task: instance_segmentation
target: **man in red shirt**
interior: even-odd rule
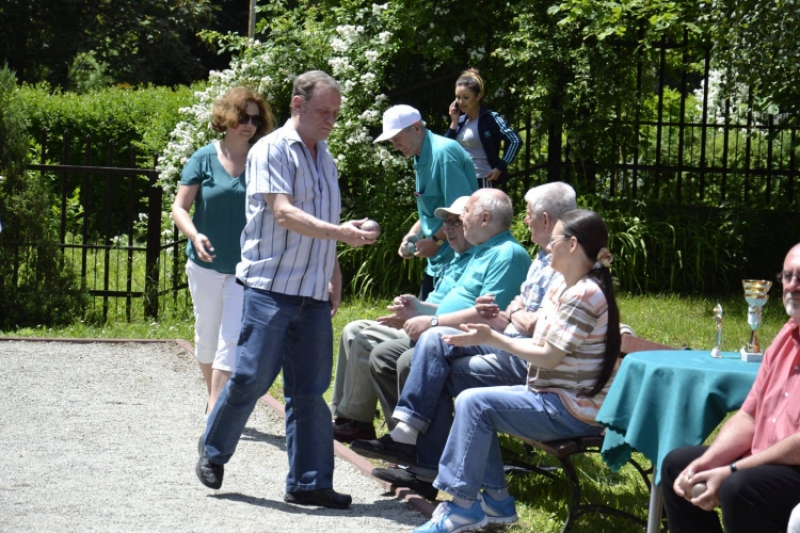
[[[791,511],[800,501],[800,243],[788,252],[778,279],[783,283],[783,302],[790,319],[778,334],[766,352],[755,382],[741,409],[726,422],[711,447],[684,447],[672,451],[664,460],[661,474],[670,533],[722,533],[722,528],[715,507],[721,507],[725,533],[785,532]],[[695,486],[700,483],[705,484],[705,489]]]

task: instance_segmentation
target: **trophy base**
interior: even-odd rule
[[[741,360],[748,362],[761,362],[763,357],[763,353],[753,352],[748,352],[744,345],[740,350]]]
[[[713,358],[722,358],[721,351],[719,347],[715,347],[710,351],[710,356]]]

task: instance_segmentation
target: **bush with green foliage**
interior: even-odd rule
[[[37,173],[27,172],[25,168],[29,152],[28,125],[14,74],[5,67],[0,72],[0,215],[3,225],[0,243],[0,328],[27,327],[42,324],[67,324],[79,317],[85,304],[85,296],[73,271],[64,262],[58,243],[57,229],[47,215],[56,200],[49,188],[46,179]]]

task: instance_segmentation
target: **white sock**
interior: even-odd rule
[[[475,503],[474,501],[470,501],[462,499],[458,497],[453,497],[452,503],[458,507],[464,509],[470,509]]]
[[[507,487],[504,489],[498,490],[484,489],[484,493],[491,497],[494,501],[503,501],[510,497],[510,494]]]
[[[415,445],[419,431],[401,420],[390,433],[392,440],[398,443]]]

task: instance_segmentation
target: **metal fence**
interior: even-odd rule
[[[70,165],[71,140],[69,132],[65,132],[60,164],[47,163],[47,132],[43,130],[41,140],[42,149],[40,163],[27,165],[29,169],[43,173],[52,178],[60,200],[59,208],[51,216],[58,216],[59,247],[66,263],[79,274],[82,288],[91,298],[88,312],[105,321],[111,316],[130,320],[136,316],[156,319],[169,300],[177,307],[180,289],[187,287],[180,273],[180,244],[186,240],[174,240],[174,226],[170,223],[166,232],[162,232],[162,190],[157,184],[156,157],[151,168],[136,168],[136,147],[130,147],[130,167],[114,167],[115,145],[111,142],[108,148],[108,166],[101,166],[91,160],[91,136],[85,136],[83,145],[85,156],[83,165]],[[35,243],[15,243],[16,246],[29,246]],[[168,293],[172,298],[162,299]]]

